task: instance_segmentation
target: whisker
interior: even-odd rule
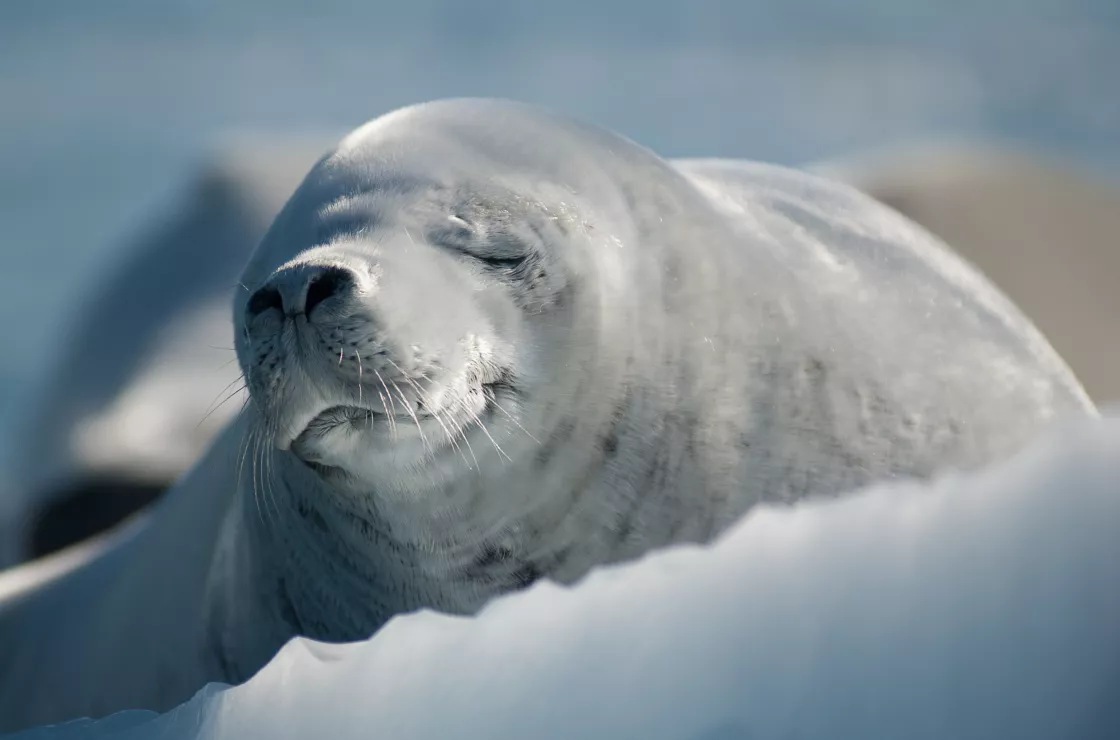
[[[235,362],[237,362],[238,358],[236,356],[225,362],[220,366],[213,371],[217,372],[224,369]]]
[[[242,476],[244,464],[248,449],[248,441],[251,437],[253,432],[254,424],[249,424],[248,428],[239,443],[237,471],[235,480],[238,487],[240,487],[242,482]]]
[[[246,410],[251,399],[247,394],[242,400],[239,408],[237,412],[235,413],[233,418],[237,418],[244,414]]]
[[[402,379],[409,384],[416,390],[422,401],[426,403],[430,400],[425,394],[425,391],[406,373],[390,358],[386,358],[389,363],[400,373]]]
[[[424,433],[417,416],[411,406],[395,381],[390,381],[402,401],[406,411],[412,418],[420,435],[424,445],[430,452],[433,451]]]
[[[282,518],[282,511],[276,496],[274,483],[275,477],[274,473],[275,457],[270,446],[266,444],[262,452],[264,456],[263,460],[264,474],[266,509],[269,502],[271,501],[278,519]],[[274,430],[271,426],[265,439],[272,439],[275,437]]]
[[[505,452],[492,436],[476,412],[470,409],[466,405],[465,400],[460,400],[460,404],[463,408],[473,420],[474,422],[492,443],[497,452],[502,456],[506,458],[507,461],[512,462],[512,458]]]
[[[385,394],[379,390],[377,392],[380,397],[392,438],[395,442],[397,440],[396,433],[395,421],[392,414],[390,414]],[[373,416],[372,410],[367,412],[367,422],[372,424]]]
[[[440,417],[439,412],[434,406],[426,402],[425,404],[431,412],[432,417],[440,425],[444,432],[449,444],[456,450],[470,469],[471,465],[460,447],[456,438],[448,427]],[[475,464],[477,467],[477,459],[475,459]],[[422,394],[422,391],[417,391]]]
[[[255,422],[251,427],[246,439],[247,459],[251,458],[252,462],[250,488],[252,492],[252,496],[261,522],[265,524],[265,519],[261,507],[260,500],[258,496],[256,482],[256,460],[257,442],[259,430],[259,422]]]
[[[245,375],[241,374],[236,378],[228,383],[222,390],[217,393],[214,400],[215,400],[223,394],[227,392],[232,386],[240,381],[245,381]],[[206,411],[210,411],[210,406],[208,406]],[[210,404],[213,405],[214,401]]]
[[[247,383],[231,392],[216,405],[211,404],[213,408],[208,407],[207,411],[195,426],[196,431],[211,415],[215,413],[226,403],[240,393],[247,390]],[[239,378],[228,385],[219,395],[230,387],[228,386],[238,382],[243,378]]]
[[[542,443],[533,435],[507,410],[498,403],[495,391],[489,391],[489,396],[493,407],[496,408],[506,415],[509,420],[514,424],[531,439],[539,445]],[[488,390],[484,388],[484,394]]]
[[[261,510],[263,495],[261,491],[259,469],[261,465],[261,443],[264,437],[263,428],[256,436],[254,441],[253,458],[253,484],[254,498],[257,503],[259,514]],[[261,513],[262,521],[267,523],[266,514]],[[263,511],[267,512],[267,507],[265,506]]]
[[[467,459],[460,446],[456,437],[440,417],[439,411],[431,398],[420,385],[400,368],[390,357],[386,360],[399,372],[404,380],[411,385],[418,395],[422,403],[430,410],[432,417],[442,428],[449,443],[460,455],[470,469],[472,464]],[[474,456],[473,449],[471,451],[472,459]],[[475,458],[475,466],[477,466],[477,458]]]
[[[478,469],[479,465],[477,458],[469,441],[462,433],[462,426],[453,420],[448,412],[448,419],[456,429],[459,437],[466,446],[474,463],[473,468],[464,456],[464,462],[467,463],[468,469]],[[457,440],[448,431],[448,438],[451,443],[459,452],[462,456],[462,452]],[[439,412],[433,411],[433,415],[438,419]]]
[[[275,438],[275,427],[271,427],[270,432],[265,438],[265,442],[262,446],[265,472],[264,481],[265,485],[266,505],[271,502],[273,511],[277,520],[282,520],[283,512],[276,494],[275,477],[275,458],[274,449],[268,441]]]
[[[389,403],[392,413],[389,413],[389,409],[385,409],[390,422],[390,430],[395,440],[396,434],[395,405],[392,396],[384,379],[378,370],[374,367],[374,373],[383,387],[385,393],[388,397]],[[384,396],[383,403],[384,405]]]
[[[238,488],[242,486],[242,476],[247,459],[252,449],[255,458],[256,441],[261,425],[259,414],[255,414],[250,418],[247,431],[243,438],[239,455],[238,467],[236,481]],[[261,523],[265,522],[256,490],[255,459],[254,459],[252,484],[251,488],[253,497]],[[252,398],[247,396],[242,405],[242,414]]]
[[[435,405],[432,401],[431,396],[412,378],[390,358],[386,358],[389,363],[400,373],[402,379],[409,384],[417,393],[422,403],[430,409],[432,409],[434,414]],[[421,375],[422,380],[428,380],[427,376]]]
[[[253,484],[254,498],[257,504],[258,510],[263,522],[267,524],[271,524],[271,517],[268,508],[263,485],[265,459],[263,453],[263,447],[267,440],[268,426],[265,424],[258,427],[258,432],[255,436],[253,455]],[[263,503],[263,514],[262,510],[262,501]]]
[[[357,359],[359,369],[359,373],[358,386],[359,394],[358,405],[361,406],[362,402],[362,381],[363,371],[361,359],[359,353],[355,349],[355,355]]]

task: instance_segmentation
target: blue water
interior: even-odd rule
[[[1120,3],[1116,0],[994,0],[968,3],[939,0],[780,0],[764,3],[739,0],[570,0],[549,4],[530,0],[402,0],[398,2],[135,0],[7,0],[0,3],[0,312],[0,377],[0,388],[21,388],[50,359],[56,330],[143,218],[169,202],[195,158],[215,136],[232,129],[283,128],[345,129],[392,107],[430,98],[457,95],[497,95],[541,103],[611,126],[667,155],[730,155],[794,162],[929,134],[982,134],[1007,138],[1082,160],[1101,170],[1120,172]]]

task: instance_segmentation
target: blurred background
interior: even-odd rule
[[[906,180],[874,179],[904,158],[889,153],[922,142],[971,141],[1027,153],[1075,175],[1053,187],[1115,220],[1112,188],[1120,179],[1120,2],[1113,0],[612,0],[407,0],[235,2],[231,0],[5,0],[0,6],[0,317],[0,443],[35,384],[60,362],[63,329],[136,246],[137,234],[178,207],[202,162],[218,147],[274,133],[328,145],[336,135],[397,106],[447,96],[500,96],[541,104],[615,129],[666,156],[739,156],[801,166],[886,151],[868,167],[836,171],[881,184],[887,201],[918,214],[927,205],[908,194]],[[1048,334],[1066,335],[1079,316],[1041,320],[1031,312],[1029,288],[1056,280],[1046,261],[1016,270],[1023,289],[1000,282]],[[1115,261],[1120,237],[1103,221],[1086,240]],[[940,162],[975,163],[983,158],[933,153],[909,166],[928,175]],[[972,256],[986,270],[1008,269],[1019,257],[993,249],[990,263]],[[272,181],[266,170],[256,176],[277,186],[280,200],[295,184],[290,172]],[[1051,175],[998,165],[1014,183]],[[63,384],[99,357],[70,357]],[[1091,263],[1084,279],[1109,282],[1109,271]],[[1108,369],[1093,380],[1091,391],[1110,394]],[[1052,337],[1062,354],[1094,352]],[[986,213],[996,211],[967,192],[960,199]],[[1074,278],[1067,278],[1066,295],[1087,292]],[[1064,223],[1038,250],[1065,239]],[[219,368],[232,356],[216,350],[209,361]],[[111,336],[115,324],[82,329]],[[310,154],[293,166],[296,175],[311,165]],[[950,194],[960,191],[950,176],[940,187]],[[1045,188],[1031,196],[1044,203],[1053,198]],[[1071,257],[1049,249],[1059,267]],[[1088,356],[1071,363],[1084,376]],[[1051,299],[1059,314],[1070,298]],[[1014,195],[1010,213],[1025,202]]]

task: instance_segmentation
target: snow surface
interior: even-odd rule
[[[545,583],[497,601],[473,619],[423,612],[395,619],[369,642],[338,646],[296,639],[253,679],[240,687],[208,686],[187,703],[164,715],[137,711],[23,732],[20,739],[135,738],[240,740],[314,738],[368,738],[464,740],[553,739],[730,740],[772,738],[871,740],[1120,738],[1120,464],[1120,415],[1060,425],[1026,454],[976,476],[946,478],[931,486],[895,482],[841,500],[755,511],[712,547],[678,547],[627,565],[600,570],[571,590]]]

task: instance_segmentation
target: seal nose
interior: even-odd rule
[[[353,277],[349,271],[339,267],[325,267],[317,274],[310,277],[304,299],[304,310],[308,315],[318,305],[325,300],[353,286]]]
[[[263,286],[252,294],[247,304],[246,311],[250,318],[275,308],[286,315],[310,314],[313,309],[327,299],[352,289],[355,283],[354,275],[346,268],[338,266],[302,265],[284,269],[275,275]]]
[[[251,295],[246,307],[246,311],[249,317],[252,318],[270,309],[276,309],[283,312],[283,303],[279,291],[274,288],[269,286],[265,286],[255,292]]]

